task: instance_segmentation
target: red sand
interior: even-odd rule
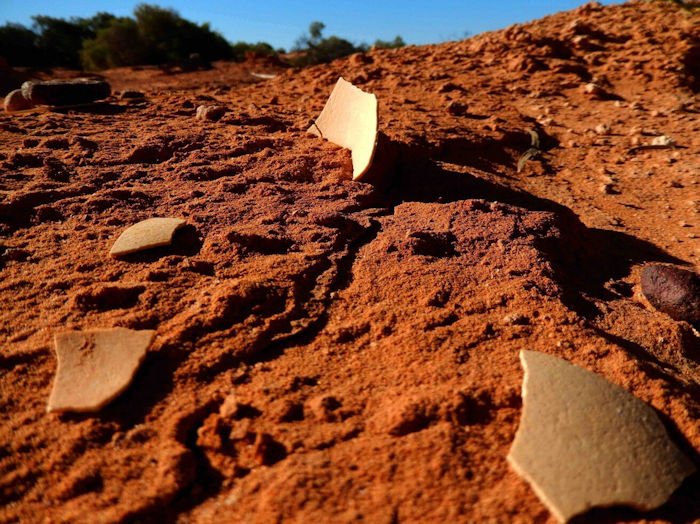
[[[641,2],[603,8],[593,5],[461,42],[374,52],[303,70],[259,64],[216,64],[214,71],[166,75],[154,69],[105,71],[114,88],[144,90],[146,102],[118,101],[79,110],[0,114],[2,314],[0,318],[0,521],[105,522],[144,519],[202,522],[298,522],[553,521],[528,485],[509,468],[505,460],[521,413],[519,349],[532,349],[563,357],[623,386],[658,410],[676,441],[697,464],[700,445],[700,339],[690,326],[653,310],[640,294],[639,275],[645,261],[663,261],[698,268],[700,150],[698,18],[669,4]],[[57,330],[114,326],[157,330],[156,339],[129,390],[96,415],[47,415],[46,404],[57,364],[51,339]],[[398,147],[397,177],[385,189],[351,181],[350,153],[305,133],[340,75],[380,98],[380,127]],[[152,216],[179,216],[189,221],[170,247],[116,261],[107,255],[114,240],[128,225]],[[595,510],[589,518],[688,522],[700,518],[700,474],[695,474],[657,511],[643,514],[623,509]],[[517,173],[517,161],[530,145],[530,128],[538,132],[544,152]],[[196,105],[224,104],[230,111],[216,123],[194,119]],[[627,151],[659,135],[673,136],[679,148]],[[595,80],[610,96],[593,98],[582,88]],[[248,72],[280,72],[276,79],[259,82]],[[452,101],[468,104],[463,116],[447,110]],[[600,123],[611,127],[608,135],[593,131]]]

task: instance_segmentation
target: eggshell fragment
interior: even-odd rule
[[[513,468],[530,483],[538,496],[559,521],[565,521],[595,506],[628,505],[640,510],[650,510],[663,504],[684,479],[696,470],[690,460],[671,442],[663,425],[654,410],[622,388],[591,372],[559,358],[533,351],[521,351],[520,356],[525,372],[523,391],[524,408],[519,428],[507,459]]]
[[[110,328],[81,331],[67,331],[55,335],[55,347],[58,363],[57,372],[47,406],[47,411],[93,412],[99,410],[114,399],[128,387],[144,357],[155,333],[151,330],[134,330],[123,328]]]
[[[365,92],[340,77],[321,113],[308,131],[340,146],[351,150],[353,169],[353,180],[361,180],[371,166],[377,144],[378,124],[378,106],[376,96]]]
[[[115,242],[110,251],[111,256],[116,257],[156,247],[168,245],[172,242],[173,235],[180,228],[185,225],[186,221],[179,218],[165,218],[160,217],[144,220],[134,225],[122,232]]]

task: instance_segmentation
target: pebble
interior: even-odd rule
[[[584,93],[589,95],[596,96],[600,96],[604,94],[605,92],[598,84],[591,82],[587,83],[584,87]]]
[[[670,146],[674,144],[675,140],[671,137],[667,135],[660,135],[662,136],[657,136],[652,139],[651,144],[651,145],[656,146]]]
[[[692,271],[672,266],[657,264],[649,264],[644,267],[641,277],[641,284],[642,292],[652,306],[656,309],[667,314],[675,320],[688,322],[692,324],[700,324],[700,276]]]
[[[78,78],[67,80],[29,81],[24,83],[21,89],[23,96],[36,105],[46,105],[57,106],[72,105],[88,103],[107,98],[111,92],[110,86],[106,81],[87,78]]]
[[[140,99],[145,97],[144,93],[139,91],[131,90],[126,90],[120,94],[119,98],[123,100],[126,99]]]
[[[32,105],[31,101],[24,97],[20,89],[16,89],[7,94],[4,100],[4,110],[7,112],[19,111],[27,109],[31,109]]]
[[[521,313],[512,313],[507,315],[503,317],[503,323],[510,325],[524,325],[529,324],[529,318],[525,315]]]
[[[610,126],[606,124],[602,123],[598,125],[594,128],[595,132],[600,135],[606,135],[610,133]]]
[[[196,118],[202,120],[218,121],[226,112],[226,108],[222,106],[214,105],[205,106],[207,105],[199,105],[196,110]]]
[[[468,105],[466,103],[455,101],[451,101],[447,106],[447,113],[457,116],[461,116],[467,113],[468,109]]]

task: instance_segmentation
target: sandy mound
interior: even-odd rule
[[[658,410],[676,442],[697,464],[700,447],[700,342],[692,327],[653,310],[640,294],[639,277],[644,261],[698,265],[700,136],[698,122],[697,17],[669,4],[641,2],[603,8],[593,5],[456,43],[378,51],[303,70],[251,64],[216,64],[212,71],[167,75],[156,69],[105,71],[114,90],[139,89],[146,99],[112,99],[86,108],[0,115],[1,340],[0,367],[0,520],[89,522],[149,518],[202,522],[345,521],[544,521],[552,518],[529,487],[505,462],[521,413],[519,349],[532,349],[565,358],[620,385]],[[55,369],[54,332],[116,326],[156,330],[156,337],[127,391],[96,415],[45,413]],[[379,98],[380,127],[399,152],[395,179],[385,188],[352,181],[350,153],[306,133],[340,75]],[[113,260],[108,251],[122,230],[154,215],[187,219],[171,245]],[[700,475],[695,474],[658,510],[645,514],[624,510],[595,510],[607,519],[691,520],[700,518]],[[228,111],[216,122],[195,119],[198,105],[223,105]],[[643,148],[661,134],[674,138],[674,148]],[[518,169],[518,162],[531,145],[535,130],[540,149]],[[279,73],[271,81],[253,77],[250,72]]]

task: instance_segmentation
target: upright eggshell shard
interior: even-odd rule
[[[57,371],[47,408],[48,412],[59,411],[88,412],[97,411],[113,400],[128,387],[143,359],[155,333],[151,330],[134,330],[123,328],[112,328],[83,331],[68,331],[55,335],[55,347],[58,363]]]
[[[321,113],[309,131],[351,151],[353,167],[353,179],[360,179],[370,168],[374,154],[377,141],[378,123],[378,109],[376,96],[365,92],[340,77]]]
[[[665,429],[654,410],[622,388],[591,372],[559,358],[533,351],[521,351],[520,356],[525,372],[523,391],[524,406],[520,424],[507,460],[521,476],[530,483],[537,495],[558,520],[563,522],[595,506],[629,505],[640,510],[650,510],[663,504],[684,479],[696,470],[691,462],[670,440]]]
[[[110,255],[114,257],[125,255],[147,249],[168,245],[172,242],[173,235],[180,228],[185,225],[186,221],[179,218],[162,218],[153,218],[142,221],[126,229],[116,240],[110,251]]]

